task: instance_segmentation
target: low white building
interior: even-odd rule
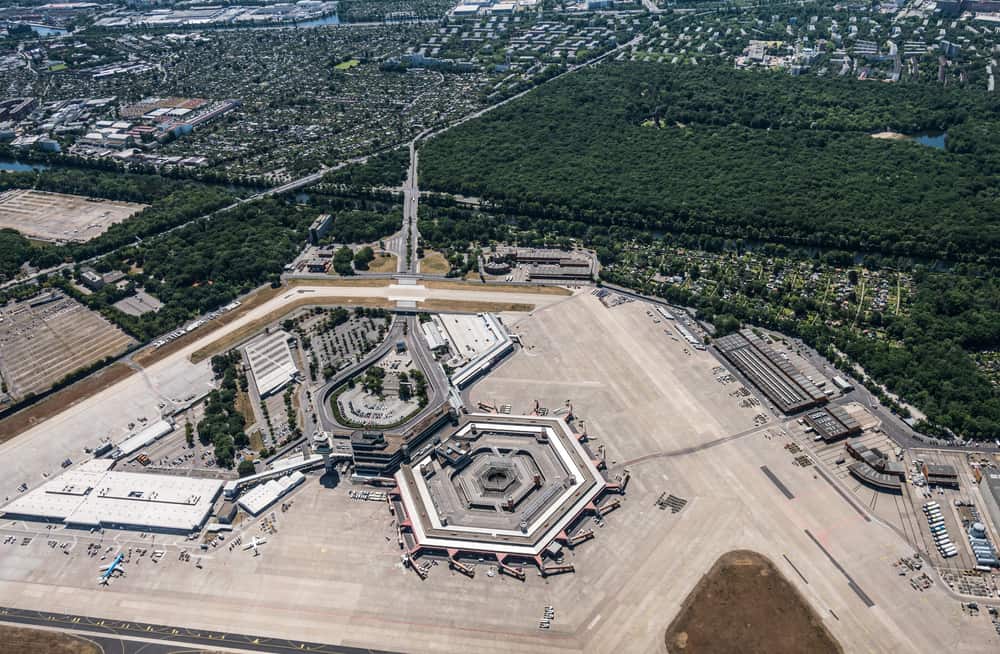
[[[263,397],[275,393],[297,377],[298,373],[288,342],[290,335],[280,330],[257,339],[246,346],[245,350],[253,378],[259,393]]]
[[[253,488],[239,498],[237,504],[253,516],[258,515],[300,484],[304,482],[305,478],[301,472],[294,471],[290,474],[264,483]]]

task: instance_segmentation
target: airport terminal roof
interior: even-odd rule
[[[454,356],[448,363],[457,367],[451,378],[453,383],[460,388],[490,367],[499,358],[511,350],[513,345],[509,335],[497,317],[487,312],[474,315],[444,314],[433,317],[451,345]]]
[[[861,481],[879,489],[895,492],[899,492],[901,488],[901,483],[898,477],[892,475],[879,472],[864,462],[857,462],[848,466],[848,470],[850,474]]]
[[[278,390],[294,378],[298,372],[288,343],[289,335],[285,332],[280,330],[268,335],[264,336],[248,344],[245,349],[254,381],[261,396],[266,396]]]
[[[64,474],[8,504],[3,510],[6,515],[32,519],[62,521],[69,525],[84,527],[124,527],[170,531],[193,531],[199,528],[210,512],[215,498],[223,486],[221,481],[156,474],[102,471],[94,467],[81,466]]]

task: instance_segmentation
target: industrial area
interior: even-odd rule
[[[750,328],[715,340],[686,309],[607,289],[423,281],[403,276],[373,283],[297,280],[267,300],[231,306],[229,319],[152,346],[140,373],[117,381],[3,443],[0,590],[24,609],[100,620],[122,638],[170,629],[178,643],[223,638],[230,647],[268,652],[267,643],[410,651],[663,651],[665,629],[701,576],[726,552],[746,548],[766,556],[806,600],[844,651],[995,651],[1000,639],[990,613],[1000,602],[997,567],[1000,467],[989,455],[897,447],[882,414],[848,377],[779,335]],[[222,464],[219,435],[206,442],[217,402],[229,391],[242,427],[231,445],[240,471]]]

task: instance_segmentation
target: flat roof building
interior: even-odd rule
[[[861,425],[846,410],[838,406],[831,406],[810,411],[805,414],[804,419],[827,444],[861,432]]]
[[[265,397],[279,390],[297,377],[298,373],[288,342],[291,337],[285,332],[280,330],[268,335],[264,336],[252,342],[246,346],[245,350],[253,379],[261,396]]]
[[[945,486],[955,488],[959,488],[958,473],[954,466],[948,465],[924,463],[922,470],[928,484],[930,485]]]
[[[116,528],[181,533],[197,532],[204,524],[223,485],[222,481],[156,474],[117,472],[108,469],[112,462],[105,459],[95,459],[74,470],[69,471],[8,504],[3,510],[5,517],[63,523],[76,528]]]
[[[309,229],[309,240],[312,245],[318,245],[320,241],[331,230],[333,223],[333,218],[331,214],[322,214],[312,223]]]
[[[849,473],[864,484],[877,490],[895,493],[901,493],[901,482],[897,476],[878,471],[863,461],[859,461],[848,466]]]
[[[129,456],[173,431],[175,426],[170,422],[166,420],[159,420],[118,444],[115,458],[123,458]]]
[[[728,360],[758,388],[784,413],[790,414],[821,405],[829,400],[822,391],[789,361],[786,356],[774,350],[751,330],[745,329],[739,332],[716,339],[715,345],[722,355]]]
[[[287,475],[267,482],[251,489],[238,499],[238,504],[251,515],[257,516],[293,489],[305,481],[305,476],[300,472],[294,471]]]

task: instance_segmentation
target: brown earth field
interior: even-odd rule
[[[82,639],[58,632],[0,625],[0,654],[100,654],[103,650],[93,643]]]
[[[436,274],[445,275],[452,267],[446,258],[439,252],[432,250],[426,250],[425,255],[420,261],[420,271],[427,274]]]
[[[665,637],[667,650],[672,654],[799,654],[806,651],[812,654],[839,654],[843,651],[805,600],[766,557],[752,551],[739,550],[725,553],[702,578],[683,604],[677,616],[667,630]]]

